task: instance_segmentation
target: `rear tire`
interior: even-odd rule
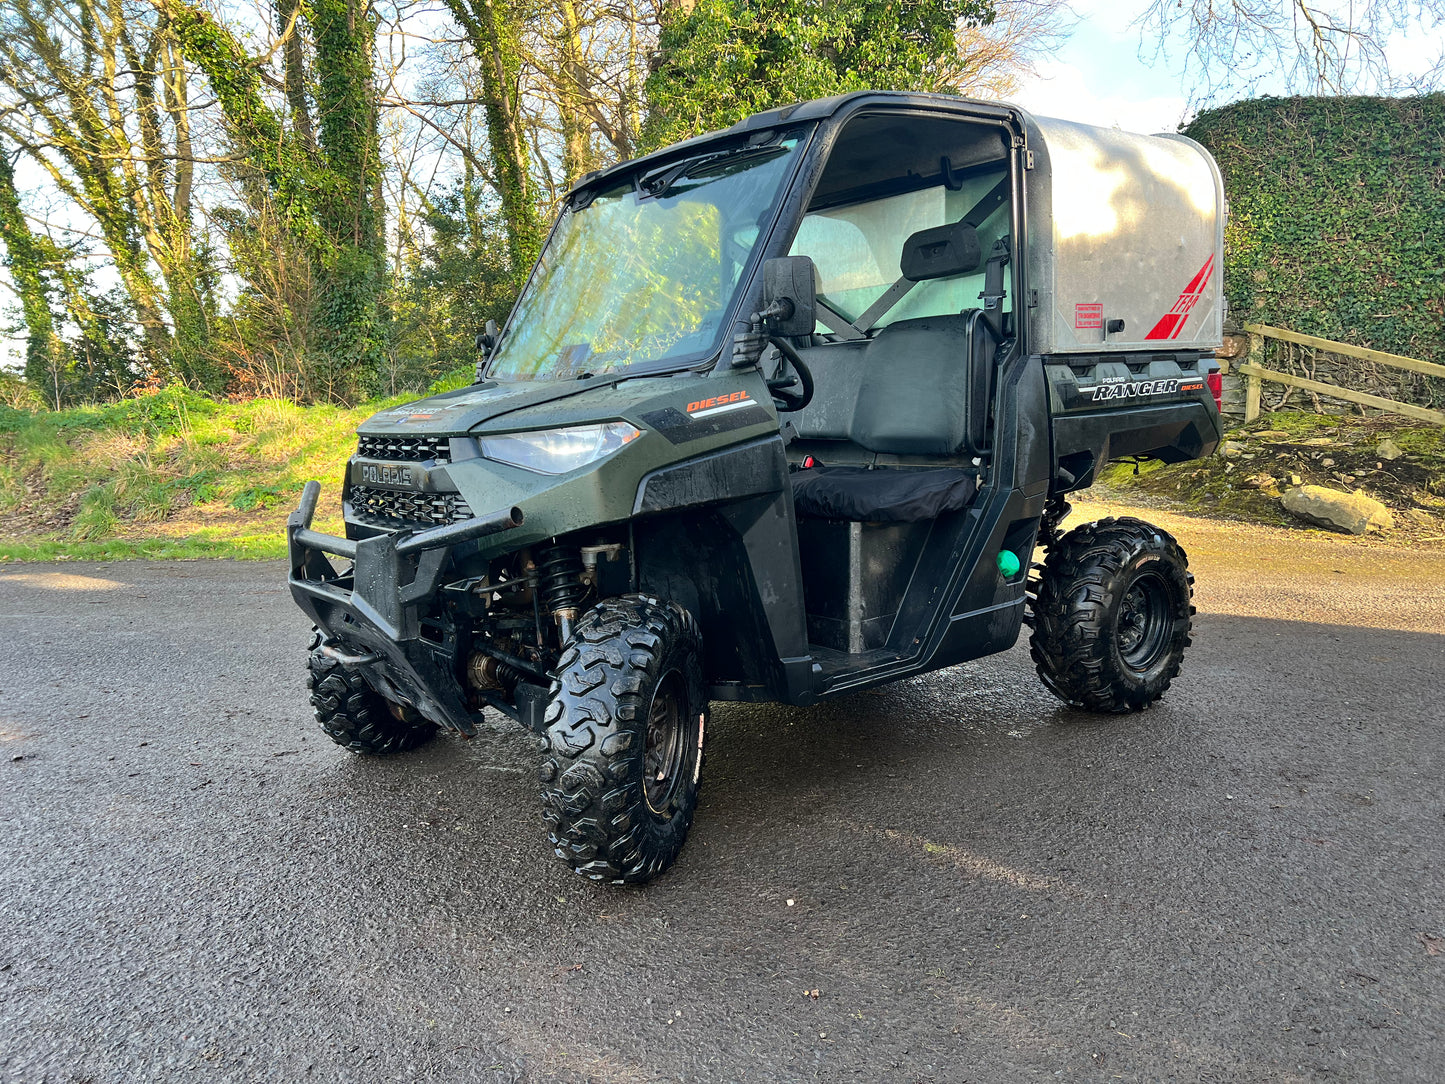
[[[375,692],[362,676],[321,652],[322,637],[319,631],[314,631],[308,663],[308,685],[311,703],[324,733],[338,744],[355,753],[381,755],[403,752],[420,746],[436,735],[436,725],[420,718],[409,706],[391,703]]]
[[[1083,525],[1065,535],[1049,552],[1039,577],[1030,584],[1029,599],[1032,621],[1031,654],[1045,686],[1068,705],[1101,714],[1140,711],[1162,696],[1179,672],[1185,649],[1190,645],[1192,580],[1184,551],[1169,533],[1136,518],[1119,518]]]
[[[707,710],[700,634],[693,616],[678,605],[636,594],[604,601],[581,618],[558,663],[547,709],[548,750],[540,769],[543,811],[556,854],[584,877],[616,883],[643,883],[670,867],[684,844],[697,805]]]

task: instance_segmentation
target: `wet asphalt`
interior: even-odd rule
[[[1445,555],[1178,520],[1201,580],[1196,636],[1184,673],[1160,705],[1135,717],[1100,719],[1062,709],[1036,681],[1024,649],[813,709],[717,705],[698,821],[679,865],[645,889],[598,888],[569,874],[545,846],[536,793],[534,739],[503,725],[387,760],[346,755],[313,728],[303,693],[304,620],[287,597],[280,565],[226,562],[0,565],[0,1080],[7,1082],[224,1081],[1437,1081],[1445,1077]]]

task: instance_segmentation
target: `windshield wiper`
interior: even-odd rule
[[[637,188],[642,199],[659,198],[666,195],[677,182],[686,177],[696,178],[707,175],[704,166],[711,170],[724,165],[730,165],[756,158],[769,158],[785,152],[785,148],[777,144],[746,146],[723,152],[700,156],[677,163],[644,176],[637,181]]]

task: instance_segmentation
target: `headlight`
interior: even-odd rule
[[[640,435],[640,430],[624,421],[611,422],[480,438],[481,455],[495,461],[546,474],[563,474],[597,461],[614,452]]]

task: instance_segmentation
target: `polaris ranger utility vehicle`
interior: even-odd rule
[[[311,481],[288,525],[293,596],[318,627],[309,663],[313,706],[328,735],[358,753],[403,751],[443,727],[469,734],[489,709],[543,735],[542,807],[556,853],[588,878],[640,883],[669,867],[683,846],[697,800],[710,700],[816,702],[1006,650],[1030,621],[1033,656],[1046,686],[1072,706],[1101,713],[1141,710],[1167,690],[1190,638],[1191,584],[1184,553],[1167,533],[1135,519],[1102,520],[1059,535],[1068,493],[1089,486],[1105,462],[1134,456],[1177,462],[1211,454],[1221,436],[1213,348],[1221,342],[1223,193],[1217,166],[1197,143],[1032,117],[1017,108],[942,96],[865,92],[785,108],[584,177],[570,194],[506,327],[487,329],[476,384],[378,414],[363,425],[343,483],[345,539],[310,529],[320,487]],[[1036,545],[1048,559],[1029,576]]]

